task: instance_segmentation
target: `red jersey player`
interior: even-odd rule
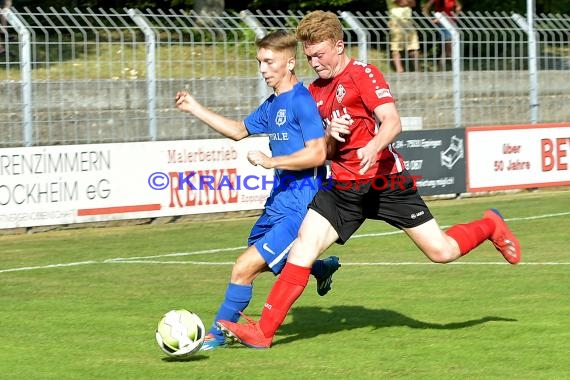
[[[378,127],[373,111],[377,107],[390,107],[395,103],[389,88],[380,71],[374,66],[347,59],[344,69],[332,78],[319,78],[309,85],[309,90],[318,105],[319,112],[326,125],[330,126],[333,120],[345,120],[348,125],[339,131],[346,133],[346,138],[340,138],[341,144],[336,144],[336,151],[331,158],[331,169],[333,179],[344,180],[354,180],[402,172],[404,167],[403,160],[395,150],[389,145],[379,151],[377,159],[371,159],[369,169],[360,175],[360,164],[361,160],[358,156],[358,149],[365,146],[377,133]]]
[[[392,148],[391,143],[401,130],[400,118],[389,88],[381,72],[374,66],[349,59],[344,50],[342,26],[336,15],[330,12],[316,11],[305,16],[298,26],[296,36],[300,40],[309,63],[319,77],[308,88],[316,101],[321,117],[325,120],[327,141],[331,142],[330,157],[332,164],[332,187],[318,191],[310,205],[282,273],[271,290],[258,322],[251,320],[245,325],[221,320],[217,325],[229,336],[252,348],[268,348],[291,306],[302,293],[308,281],[312,263],[333,243],[344,244],[367,218],[382,220],[404,231],[430,260],[437,263],[448,263],[463,256],[486,240],[490,240],[508,262],[514,264],[520,262],[521,246],[497,210],[486,210],[482,219],[453,226],[446,231],[442,231],[419,194],[398,153]]]

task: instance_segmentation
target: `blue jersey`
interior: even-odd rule
[[[315,101],[302,83],[296,83],[291,91],[277,95],[272,95],[246,118],[244,122],[249,134],[267,134],[269,138],[269,145],[273,157],[292,154],[304,148],[307,141],[324,137],[324,131]],[[319,188],[320,184],[325,175],[325,167],[321,167],[296,171],[276,169],[275,174],[276,180],[265,206],[266,212],[270,215],[288,213],[292,211],[300,212],[304,215],[307,206]]]

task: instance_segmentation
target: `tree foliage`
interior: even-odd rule
[[[297,10],[306,11],[318,9],[329,10],[364,11],[386,11],[386,0],[371,1],[367,0],[300,0],[291,2],[287,0],[234,0],[225,2],[225,10],[239,11],[244,9],[257,10]],[[117,8],[130,7],[143,9],[147,8],[154,9],[191,9],[209,2],[214,6],[220,3],[220,0],[94,0],[13,0],[13,6],[17,8],[26,6],[32,8],[39,7],[43,9],[64,7],[73,8]],[[464,11],[499,11],[514,12],[526,14],[527,0],[504,0],[500,1],[492,0],[462,0]],[[570,14],[570,0],[536,0],[536,13],[553,13]],[[418,2],[416,11],[420,10],[423,0]]]

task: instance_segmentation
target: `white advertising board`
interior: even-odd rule
[[[152,217],[261,209],[272,187],[273,172],[250,164],[246,159],[249,150],[260,150],[268,154],[267,137],[251,137],[238,142],[223,139],[56,146],[12,148],[0,149],[0,228],[11,228]]]
[[[550,124],[474,127],[466,128],[467,154],[467,190],[472,192],[570,185],[570,123]]]

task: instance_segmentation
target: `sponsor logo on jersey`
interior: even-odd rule
[[[340,104],[346,94],[346,91],[342,84],[339,84],[336,90],[336,99]]]
[[[277,112],[275,121],[278,126],[282,126],[286,121],[286,109],[281,109]]]
[[[316,104],[317,104],[317,107],[319,107],[323,105],[324,103],[324,101],[323,100],[319,100]]]
[[[377,89],[375,92],[376,94],[379,99],[381,98],[388,97],[392,97],[390,90],[385,88],[380,88],[382,89]]]

